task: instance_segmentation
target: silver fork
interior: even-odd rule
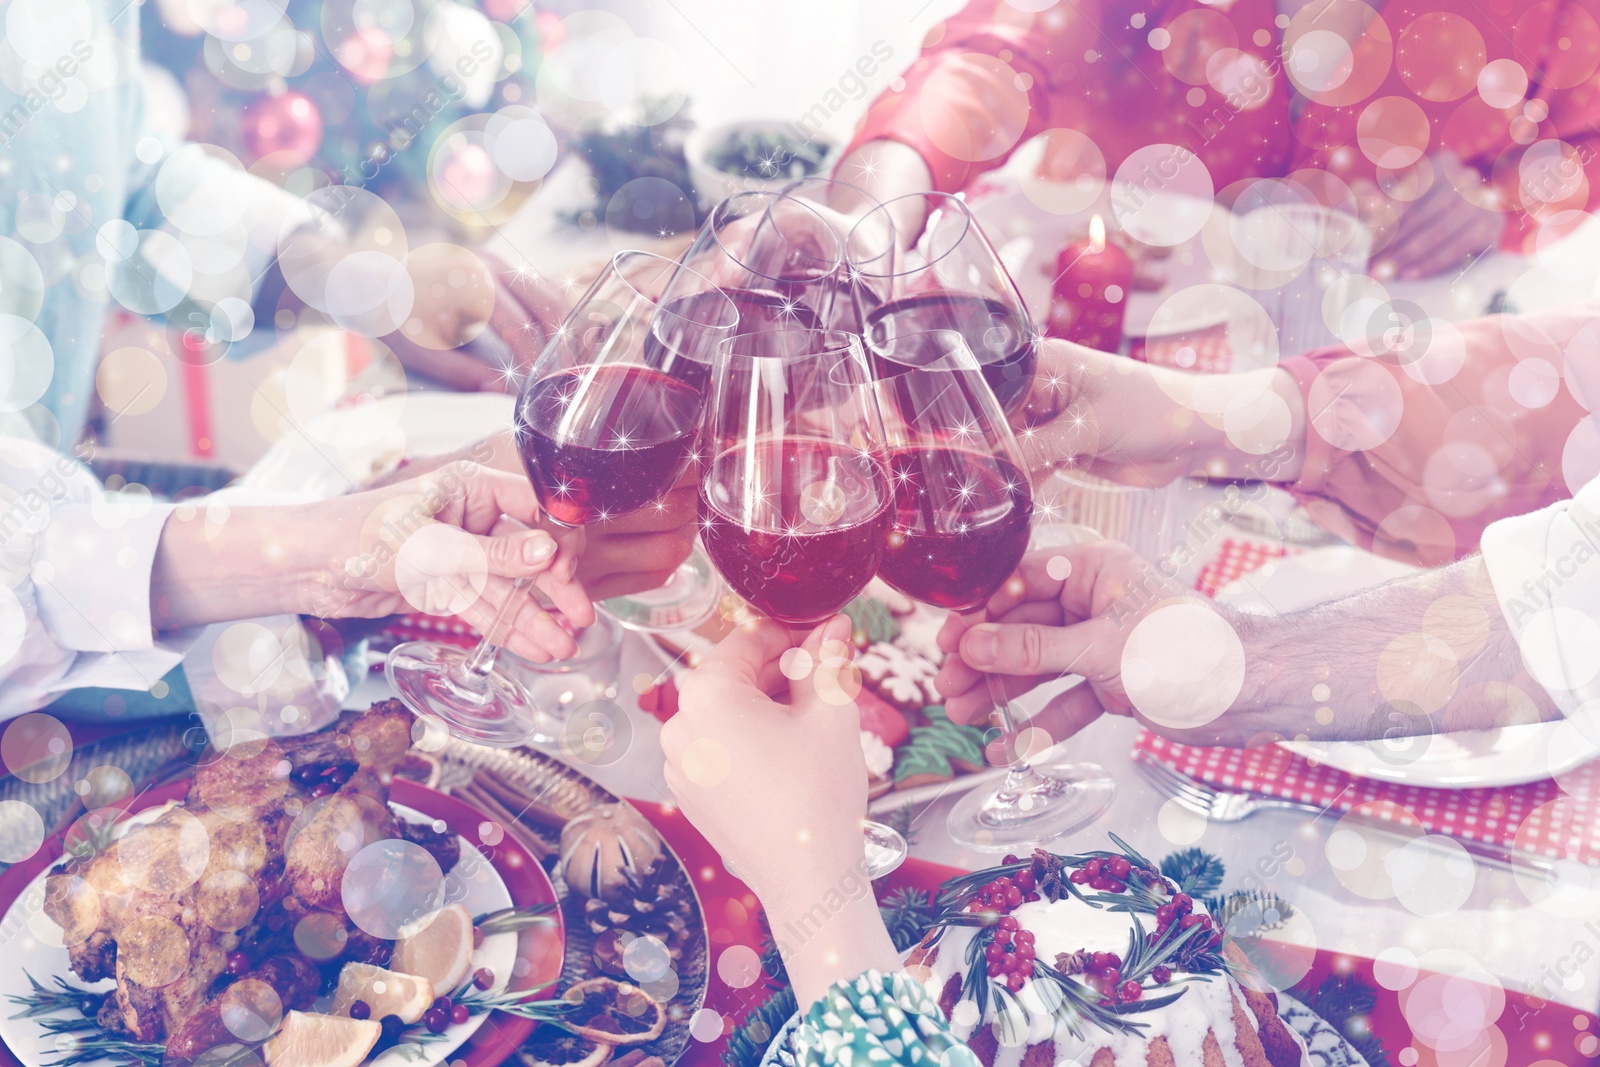
[[[1238,822],[1261,810],[1289,810],[1310,812],[1320,816],[1328,814],[1331,809],[1310,803],[1244,792],[1223,791],[1185,775],[1159,761],[1139,760],[1136,765],[1158,791],[1184,807],[1213,821],[1225,823]],[[1499,867],[1534,872],[1545,878],[1555,871],[1553,864],[1504,845],[1451,837],[1470,854]],[[1394,828],[1376,820],[1364,820],[1379,828],[1393,832]]]

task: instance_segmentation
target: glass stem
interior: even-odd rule
[[[475,648],[452,672],[452,680],[475,691],[482,688],[485,680],[494,667],[499,647],[494,639],[511,617],[513,605],[519,602],[530,579],[524,576],[516,580],[510,593],[502,604]]]
[[[1008,770],[1007,785],[1012,787],[1032,775],[1031,765],[1021,754],[1017,746],[1018,732],[1008,699],[1003,690],[1003,685],[997,676],[990,674],[987,681],[991,697],[995,703],[996,711],[1000,721],[1001,740]]]

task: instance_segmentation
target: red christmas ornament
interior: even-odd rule
[[[246,149],[257,159],[273,155],[273,162],[281,166],[300,166],[311,160],[320,148],[324,127],[321,115],[315,103],[305,94],[292,90],[257,100],[246,109],[244,120]]]

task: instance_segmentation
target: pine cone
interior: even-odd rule
[[[623,950],[634,937],[652,936],[664,944],[674,961],[679,960],[689,939],[692,908],[688,894],[675,877],[675,872],[663,859],[640,876],[630,877],[620,891],[613,892],[609,899],[589,899],[584,906],[584,921],[595,938],[594,958],[605,972],[618,977],[626,975],[622,960]]]

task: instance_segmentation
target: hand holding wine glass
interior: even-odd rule
[[[662,307],[658,297],[680,274],[676,263],[647,253],[629,251],[616,256],[554,334],[531,368],[515,412],[515,441],[540,506],[553,524],[574,530],[654,506],[665,509],[664,499],[692,461],[704,402],[702,384],[711,347],[735,326],[738,312],[707,282],[683,315]],[[413,642],[394,649],[385,670],[393,689],[418,713],[441,722],[455,735],[476,743],[503,746],[555,740],[557,724],[539,710],[516,678],[496,666],[493,640],[518,597],[508,597],[477,648],[468,653],[429,642]],[[592,616],[572,621],[585,626]]]

